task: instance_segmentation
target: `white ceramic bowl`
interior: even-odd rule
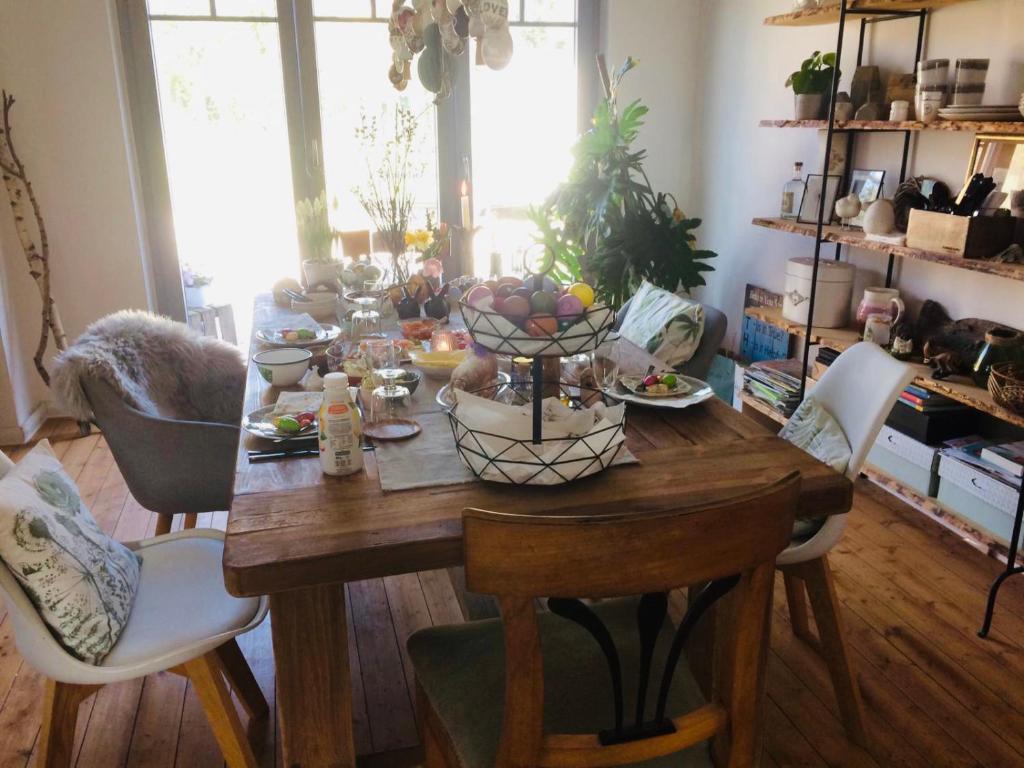
[[[254,355],[252,359],[262,377],[274,387],[284,387],[296,385],[304,376],[309,367],[312,354],[309,350],[294,348],[281,348],[261,352]]]
[[[322,321],[337,322],[338,312],[338,298],[336,293],[324,291],[306,293],[306,296],[312,301],[304,302],[292,300],[291,308],[295,311],[307,313],[315,319]]]

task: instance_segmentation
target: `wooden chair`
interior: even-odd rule
[[[266,716],[269,707],[234,638],[258,626],[268,612],[267,598],[235,598],[227,593],[222,579],[223,532],[197,528],[126,545],[140,552],[143,558],[139,590],[128,621],[114,648],[99,665],[87,664],[70,655],[55,639],[10,571],[0,562],[0,595],[6,603],[18,650],[26,660],[47,677],[36,767],[65,768],[72,765],[78,706],[106,684],[128,680],[165,670],[187,677],[194,686],[229,768],[255,768],[256,761],[230,694],[233,689],[251,719]]]
[[[466,510],[463,517],[467,583],[473,591],[498,596],[502,618],[423,630],[411,636],[407,647],[417,676],[418,714],[427,768],[538,768],[606,766],[749,766],[756,765],[774,559],[790,539],[800,480],[795,472],[752,493],[716,505],[684,507],[665,512],[585,517],[551,517]],[[732,609],[720,613],[712,697],[706,701],[681,653],[695,625],[709,607],[724,596]],[[669,589],[694,584],[703,585],[676,631],[665,621]],[[537,611],[535,601],[546,594],[550,611]],[[577,598],[601,599],[589,606]]]
[[[793,541],[779,556],[777,564],[784,577],[791,622],[795,635],[812,642],[805,594],[809,596],[818,630],[820,650],[826,662],[848,736],[856,745],[867,746],[861,693],[845,639],[845,632],[827,553],[840,541],[848,515],[836,515],[828,518],[818,531],[808,538]],[[863,342],[853,346],[838,357],[807,397],[817,401],[830,413],[844,431],[853,452],[845,474],[855,481],[885,420],[899,395],[914,377],[913,368],[893,358],[874,343]]]
[[[365,256],[369,256],[373,251],[371,247],[371,236],[369,230],[359,230],[355,231],[342,231],[337,233],[336,237],[340,241],[343,254],[347,257],[355,259]]]

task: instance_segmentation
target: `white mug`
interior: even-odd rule
[[[875,313],[868,316],[866,321],[864,335],[864,340],[875,343],[883,347],[888,345],[890,341],[891,332],[893,325],[893,319],[889,314]]]

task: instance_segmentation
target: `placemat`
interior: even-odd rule
[[[406,441],[389,443],[384,442],[374,445],[379,479],[383,491],[394,491],[457,484],[474,481],[475,477],[459,457],[446,412],[417,415],[415,419],[421,426],[423,431],[416,437]],[[636,457],[624,446],[612,465],[638,463]]]

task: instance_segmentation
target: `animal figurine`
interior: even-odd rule
[[[973,365],[984,343],[986,333],[996,328],[1013,330],[1001,324],[978,318],[965,318],[954,321],[940,304],[929,299],[923,305],[919,315],[915,332],[914,344],[923,352],[924,362],[934,369],[933,378],[940,380],[953,375],[971,376]]]

